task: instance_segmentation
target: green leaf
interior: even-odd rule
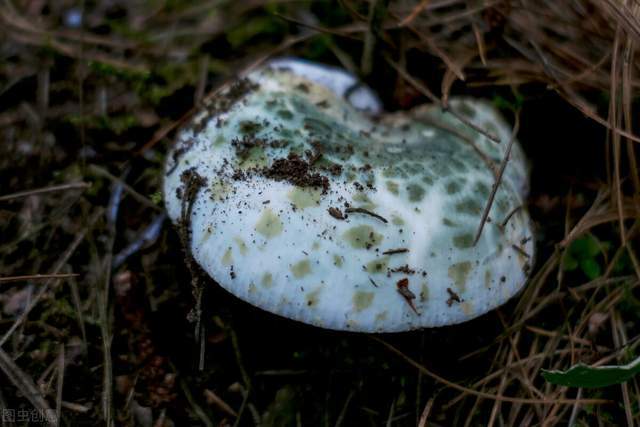
[[[562,261],[562,269],[565,271],[573,271],[577,269],[579,264],[575,257],[569,252],[567,251],[564,255]]]
[[[593,257],[597,256],[600,252],[600,243],[597,238],[592,235],[585,235],[575,240],[571,245],[569,249],[571,253],[575,255],[578,258],[586,258]]]
[[[586,276],[591,280],[598,278],[601,274],[601,267],[599,263],[592,258],[588,259],[584,259],[580,261],[580,265],[581,269]]]
[[[587,388],[591,388],[604,387],[625,382],[640,372],[640,356],[627,365],[613,366],[614,365],[607,366],[591,367],[584,364],[577,364],[565,371],[551,370],[542,370],[542,376],[550,383],[565,386]]]

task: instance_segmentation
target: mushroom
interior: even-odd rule
[[[347,101],[356,109],[371,114],[378,114],[382,112],[382,104],[377,95],[365,85],[360,82],[351,74],[339,68],[315,63],[301,59],[284,57],[271,60],[268,65],[274,69],[289,71],[296,75],[301,76],[332,91],[336,96],[344,98]]]
[[[501,143],[494,142],[435,105],[426,105],[404,112],[382,114],[373,119],[363,104],[352,105],[342,88],[324,85],[333,69],[305,62],[302,68],[278,60],[237,81],[195,116],[191,124],[180,132],[167,160],[164,188],[167,212],[173,221],[189,231],[187,243],[194,259],[218,284],[241,299],[270,312],[324,328],[368,332],[391,332],[453,324],[469,320],[503,304],[524,286],[534,254],[531,225],[523,200],[527,189],[527,166],[520,146],[514,144],[481,235],[473,242],[512,131],[490,103],[466,98],[451,99],[449,106],[501,139]],[[334,83],[347,73],[338,70]]]

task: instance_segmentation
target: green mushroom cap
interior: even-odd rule
[[[165,198],[169,216],[189,229],[190,249],[195,260],[220,285],[239,298],[273,313],[324,328],[372,332],[393,332],[458,323],[472,319],[506,302],[524,286],[534,254],[531,224],[523,202],[527,186],[527,164],[517,142],[514,146],[482,233],[474,246],[474,239],[512,130],[488,103],[464,98],[450,100],[450,105],[474,123],[500,137],[502,143],[495,143],[435,106],[422,106],[410,111],[372,117],[356,109],[340,95],[284,67],[264,67],[231,86],[195,117],[192,124],[181,131],[166,163]]]

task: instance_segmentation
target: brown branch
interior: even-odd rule
[[[476,235],[474,239],[473,246],[476,245],[480,237],[487,219],[496,194],[500,184],[509,159],[512,147],[515,142],[517,133],[520,126],[520,110],[517,110],[515,116],[515,122],[509,142],[505,151],[505,153],[498,171],[498,175],[492,189],[484,209]]]
[[[24,275],[18,276],[0,277],[0,284],[5,283],[36,280],[59,279],[75,277],[79,276],[79,274],[71,273],[54,273],[52,274],[44,274]]]
[[[85,189],[90,187],[92,185],[90,183],[82,182],[74,182],[76,183],[71,183],[52,186],[31,190],[24,191],[10,194],[2,196],[0,196],[0,201],[6,201],[14,199],[20,198],[52,192],[59,191],[63,191],[75,189]]]

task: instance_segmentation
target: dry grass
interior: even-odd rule
[[[640,5],[632,0],[534,1],[386,0],[299,3],[267,0],[184,2],[67,1],[1,0],[0,17],[0,247],[0,419],[11,409],[47,411],[53,424],[76,425],[82,422],[145,426],[194,425],[588,425],[640,425],[640,388],[637,380],[595,391],[554,386],[541,379],[540,369],[564,369],[579,361],[596,365],[621,363],[638,354],[640,262],[637,253],[640,214],[640,179],[637,164],[638,45],[640,41]],[[506,307],[464,325],[383,337],[368,337],[317,330],[262,314],[212,286],[206,286],[200,327],[188,322],[193,304],[178,235],[165,221],[159,201],[163,155],[176,130],[204,100],[240,72],[278,54],[291,54],[340,65],[357,73],[380,92],[390,110],[431,100],[447,108],[450,95],[464,93],[486,97],[520,112],[520,139],[531,156],[533,175],[530,210],[539,227],[539,257],[526,290]],[[588,241],[597,248],[576,269],[567,267]],[[499,180],[499,165],[490,164]]]

